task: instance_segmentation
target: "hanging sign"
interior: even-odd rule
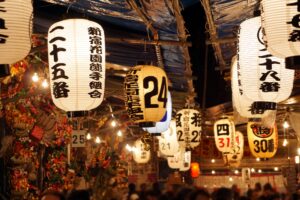
[[[235,141],[235,127],[233,121],[228,118],[224,118],[226,119],[221,119],[215,122],[214,127],[214,131],[215,143],[218,150],[225,154],[227,154],[231,152],[233,147],[234,147]]]
[[[142,139],[138,139],[135,143],[134,145],[133,152],[133,160],[137,163],[142,164],[147,163],[150,159],[151,156],[150,149],[147,149],[146,145],[140,140]]]
[[[162,135],[158,137],[159,143],[159,151],[162,155],[167,156],[174,156],[179,150],[179,144],[177,140],[176,127],[176,123],[173,119],[170,124],[170,126],[168,130],[162,133]]]
[[[82,130],[73,130],[72,133],[72,147],[85,147],[86,145],[86,131]]]

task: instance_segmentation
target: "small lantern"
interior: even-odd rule
[[[238,73],[238,77],[241,83],[239,91],[249,99],[255,102],[253,108],[260,112],[266,110],[276,110],[276,103],[277,103],[286,99],[290,96],[293,86],[294,76],[294,70],[285,69],[285,64],[283,59],[280,59],[273,56],[267,51],[262,38],[261,20],[260,16],[246,20],[241,23],[238,38],[238,48],[237,52],[238,56],[238,64],[237,69]]]
[[[292,69],[300,69],[300,45],[299,16],[300,14],[299,1],[267,0],[262,0],[261,4],[262,6],[262,21],[266,38],[268,51],[274,55],[280,58],[286,59],[286,67]]]
[[[231,152],[234,147],[235,141],[235,126],[232,120],[228,118],[224,118],[219,120],[214,123],[214,131],[215,143],[218,150],[225,154],[227,154]]]
[[[175,155],[171,157],[167,157],[167,160],[169,168],[174,169],[179,169],[182,163],[182,155],[181,151],[177,151]]]
[[[0,3],[0,13],[1,11],[0,22],[0,64],[12,64],[23,59],[23,58],[27,56],[31,48],[32,21],[33,15],[32,13],[33,9],[31,0],[2,0]]]
[[[149,150],[145,148],[145,144],[140,140],[142,139],[138,139],[135,143],[134,145],[133,152],[133,159],[136,163],[143,164],[147,163],[150,160],[151,156],[150,150]]]
[[[278,136],[277,127],[275,123],[273,127],[263,127],[260,123],[252,122],[248,122],[247,126],[247,130],[249,146],[251,152],[254,157],[261,158],[269,158],[273,157],[276,153],[278,146]]]
[[[66,111],[77,111],[90,110],[100,105],[103,100],[105,84],[105,48],[104,31],[100,25],[91,21],[83,19],[67,19],[54,24],[49,28],[48,37],[48,53],[50,76],[51,93],[54,104],[59,108]]]
[[[189,148],[189,147],[193,148],[199,145],[200,143],[201,136],[202,130],[202,120],[201,113],[198,111],[194,109],[183,109],[176,113],[176,125],[178,141],[181,147],[185,147]]]
[[[171,95],[169,91],[168,92],[167,110],[165,116],[161,122],[156,122],[154,127],[151,127],[143,128],[143,130],[148,132],[151,133],[161,133],[168,130],[172,116],[172,104]]]
[[[168,130],[162,133],[162,135],[158,137],[159,143],[159,151],[162,155],[167,156],[174,156],[179,150],[179,144],[177,140],[176,127],[176,123],[173,119],[170,124],[170,126]]]
[[[228,165],[232,167],[239,167],[241,161],[243,156],[244,150],[244,138],[242,133],[238,131],[236,131],[235,136],[234,144],[232,149],[231,150],[228,154],[223,154],[223,158],[225,162],[225,165]]]
[[[191,173],[191,177],[194,178],[195,178],[199,177],[200,173],[200,169],[199,164],[200,163],[194,162],[192,163],[191,164],[191,169],[190,167]]]
[[[129,116],[134,122],[141,123],[147,126],[150,121],[152,123],[161,121],[165,115],[166,111],[167,104],[168,80],[165,72],[161,68],[153,66],[145,65],[140,65],[131,69],[126,75],[124,84],[125,88],[125,102],[127,111]]]

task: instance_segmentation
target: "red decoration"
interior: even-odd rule
[[[200,172],[199,163],[195,162],[191,163],[191,168],[190,169],[191,173],[191,177],[193,178],[197,178],[200,174]]]
[[[31,133],[31,137],[32,136],[39,141],[41,141],[42,137],[43,137],[44,131],[43,129],[36,125],[35,125]]]

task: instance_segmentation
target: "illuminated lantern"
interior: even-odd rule
[[[200,173],[200,169],[199,164],[200,163],[194,162],[192,164],[191,162],[191,167],[190,168],[191,172],[191,176],[192,178],[196,178],[199,177]]]
[[[31,48],[32,21],[33,15],[32,10],[33,12],[32,1],[30,0],[2,0],[0,3],[0,13],[1,11],[0,22],[0,64],[12,64],[23,59],[23,58],[27,56]]]
[[[159,151],[162,155],[167,156],[174,156],[179,150],[179,144],[177,140],[176,129],[176,122],[172,120],[170,124],[170,126],[168,130],[162,133],[162,135],[158,137],[159,143]]]
[[[242,93],[243,88],[241,84],[241,75],[240,73],[238,77],[237,65],[237,61],[236,57],[232,60],[231,73],[231,81],[232,95],[232,99],[233,109],[237,111],[242,117],[251,118],[260,118],[267,117],[272,112],[276,113],[276,111],[273,111],[269,110],[262,113],[255,112],[252,108],[251,110],[254,101],[247,98],[243,92]]]
[[[233,121],[228,118],[224,118],[219,120],[214,123],[214,133],[215,143],[218,150],[225,154],[227,154],[231,152],[233,147],[234,147],[235,141],[234,142],[235,136],[235,126],[233,122]]]
[[[130,118],[134,121],[138,123],[142,123],[142,125],[161,121],[165,115],[166,111],[167,104],[168,82],[167,76],[163,69],[154,66],[144,65],[139,65],[129,70],[125,78],[124,86],[125,88],[125,103],[128,114]]]
[[[178,141],[180,146],[189,148],[189,147],[193,148],[199,145],[200,143],[201,136],[202,130],[202,120],[201,113],[198,111],[194,109],[183,109],[176,113],[176,125]]]
[[[280,59],[273,56],[267,51],[262,38],[261,19],[260,17],[256,17],[244,21],[240,24],[240,28],[238,36],[238,61],[237,65],[238,77],[241,83],[239,91],[249,99],[255,102],[252,109],[259,113],[265,110],[276,110],[276,103],[277,103],[286,99],[290,96],[293,86],[294,76],[294,70],[285,69],[285,64],[283,59]]]
[[[191,159],[191,151],[184,151],[186,150],[182,148],[172,157],[167,157],[168,165],[170,168],[175,169],[179,169],[181,171],[186,171],[190,169]]]
[[[143,128],[143,130],[148,132],[151,133],[161,133],[167,130],[168,130],[172,116],[172,106],[171,95],[169,91],[168,92],[168,96],[167,106],[166,117],[164,117],[163,121],[159,122],[156,122],[154,127]]]
[[[300,24],[299,26],[300,18],[300,7],[299,1],[285,0],[262,0],[261,4],[263,9],[262,10],[262,21],[265,35],[267,43],[267,48],[269,52],[278,57],[286,59],[286,67],[293,69],[299,69],[300,65]]]
[[[50,76],[51,93],[54,104],[59,108],[66,111],[75,111],[90,110],[100,105],[103,100],[105,84],[105,50],[104,31],[100,25],[91,21],[83,19],[67,19],[54,24],[49,28],[48,35],[48,53]]]
[[[230,152],[227,154],[223,154],[223,158],[225,162],[225,165],[228,165],[234,167],[239,167],[241,161],[243,156],[244,148],[244,138],[242,133],[238,131],[235,134],[235,140],[234,145]]]
[[[174,169],[179,169],[181,165],[182,161],[182,155],[181,151],[178,151],[175,155],[171,157],[167,157],[167,160],[169,168]]]
[[[254,157],[261,158],[269,158],[273,157],[276,153],[278,146],[278,135],[276,123],[273,127],[270,128],[261,126],[261,124],[254,122],[248,122],[247,127],[247,131],[249,146],[251,152]]]
[[[133,160],[137,163],[142,164],[147,163],[150,159],[151,155],[150,150],[146,150],[145,148],[145,144],[140,140],[142,139],[137,140],[134,144],[133,153]]]

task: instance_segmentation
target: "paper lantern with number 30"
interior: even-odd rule
[[[247,127],[247,131],[249,146],[251,152],[254,157],[261,158],[269,158],[273,157],[276,153],[278,146],[278,135],[276,123],[272,128],[264,127],[259,123],[255,122],[248,122]]]
[[[142,123],[152,122],[152,123],[161,121],[165,115],[166,111],[167,104],[168,82],[167,76],[163,69],[154,66],[144,65],[140,65],[131,69],[126,75],[124,84],[125,90],[125,102],[127,111],[130,118],[135,122],[139,123],[144,122]]]

